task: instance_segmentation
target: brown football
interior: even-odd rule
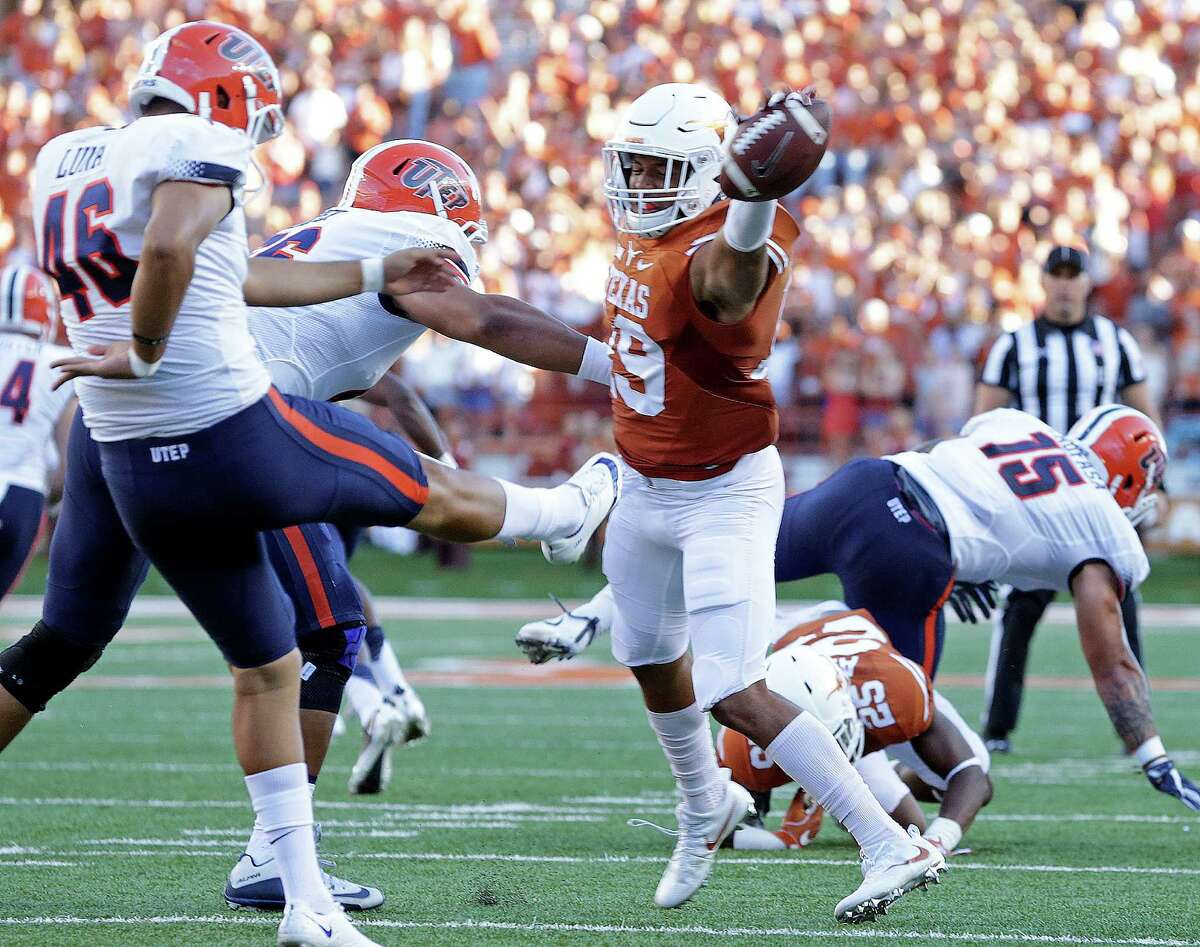
[[[777,104],[767,106],[740,122],[731,142],[718,180],[722,191],[732,199],[754,202],[776,199],[787,195],[804,183],[818,167],[826,152],[831,124],[830,110],[824,101],[811,99],[798,93],[792,93]]]

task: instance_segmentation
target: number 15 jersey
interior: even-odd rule
[[[1099,462],[1089,450],[1029,414],[1011,409],[997,409],[969,420],[958,438],[940,442],[929,453],[907,452],[886,458],[907,469],[934,501],[946,522],[958,580],[970,582],[997,581],[1021,588],[1069,591],[1069,580],[1079,566],[1092,559],[1108,563],[1126,591],[1141,583],[1149,573],[1149,564],[1136,531],[1109,492]]]
[[[243,298],[248,253],[241,193],[252,145],[244,133],[186,113],[141,118],[121,128],[92,127],[64,134],[44,145],[36,161],[33,210],[41,266],[57,281],[63,300],[63,317],[74,352],[131,338],[130,300],[156,186],[171,180],[229,187],[234,206],[198,248],[192,277],[167,344],[162,366],[152,378],[131,380],[79,378],[76,388],[86,423],[96,441],[179,435],[204,429],[262,398],[269,387],[269,376],[255,354]]]
[[[624,461],[645,476],[691,481],[706,480],[729,471],[740,457],[773,445],[778,434],[777,412],[764,366],[772,346],[790,271],[789,252],[799,233],[795,222],[784,208],[778,207],[767,249],[770,265],[767,282],[751,313],[740,324],[722,325],[699,310],[689,282],[692,256],[720,233],[730,202],[722,200],[694,218],[680,222],[659,238],[622,237],[611,265],[606,290],[605,317],[613,352],[612,399],[615,439]]]

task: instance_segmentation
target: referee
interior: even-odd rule
[[[1121,401],[1159,422],[1145,379],[1140,350],[1130,334],[1103,316],[1087,314],[1087,302],[1091,289],[1086,254],[1074,246],[1059,245],[1050,250],[1041,279],[1047,304],[1042,315],[1018,330],[1000,336],[989,353],[976,391],[975,414],[1012,404],[1063,433],[1092,407]],[[983,739],[992,752],[1010,752],[1010,735],[1018,719],[1030,642],[1037,625],[1056,593],[1048,590],[1021,591],[1013,588],[995,625],[988,667]],[[1121,606],[1129,645],[1140,664],[1142,660],[1135,592],[1129,592]]]

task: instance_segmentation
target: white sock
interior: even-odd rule
[[[313,831],[312,801],[305,763],[294,763],[244,777],[256,814],[256,831],[261,828],[277,862],[287,903],[304,903],[321,913],[335,910],[334,902],[322,879],[316,853]]]
[[[780,732],[766,749],[767,757],[801,785],[827,812],[847,829],[866,853],[873,858],[884,845],[906,836],[883,809],[823,724],[809,713],[802,712]]]
[[[344,695],[364,728],[383,702],[383,695],[375,685],[361,677],[353,674],[347,682],[344,691]]]
[[[596,617],[598,621],[596,635],[607,634],[611,629],[615,615],[615,603],[611,586],[607,585],[587,603],[572,611],[587,617]]]
[[[389,695],[407,690],[409,686],[390,643],[385,640],[380,652],[379,658],[370,662],[369,667],[380,689],[384,694]]]
[[[496,539],[512,539],[550,540],[569,535],[579,529],[588,510],[581,490],[574,485],[565,483],[553,488],[530,488],[497,479],[506,496],[505,518]]]
[[[690,707],[670,713],[657,713],[647,710],[650,725],[656,734],[665,754],[688,809],[700,816],[714,811],[724,798],[725,786],[718,767],[713,742],[706,716],[694,702]]]

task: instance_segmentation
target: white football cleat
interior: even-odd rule
[[[277,947],[382,947],[377,943],[367,938],[354,927],[340,908],[332,912],[320,913],[303,904],[292,903],[286,907],[277,934]]]
[[[599,452],[591,457],[566,482],[582,492],[586,507],[584,519],[579,528],[569,535],[540,543],[544,556],[550,563],[573,563],[579,559],[592,536],[614,507],[621,494],[621,476],[616,456],[606,452]]]
[[[377,794],[385,788],[390,775],[390,750],[394,745],[403,741],[410,724],[407,714],[387,700],[383,700],[379,705],[364,729],[366,742],[353,767],[348,783],[348,789],[351,794]]]
[[[388,699],[392,703],[407,717],[408,722],[401,743],[406,746],[424,739],[429,736],[431,729],[428,713],[423,702],[410,685],[404,688],[396,688]]]
[[[514,642],[533,664],[541,664],[553,659],[568,660],[581,653],[592,643],[598,631],[599,621],[598,616],[587,616],[567,609],[557,597],[552,595],[552,599],[563,612],[554,618],[526,623],[518,632]]]
[[[752,797],[746,789],[734,782],[726,782],[726,792],[723,800],[714,812],[705,816],[696,816],[680,804],[676,810],[679,829],[675,848],[655,893],[654,902],[659,908],[676,908],[686,902],[705,884],[712,870],[717,850],[726,837],[731,833],[753,805]]]
[[[856,890],[837,905],[834,915],[837,921],[847,923],[861,923],[875,920],[878,916],[886,914],[889,906],[905,894],[917,888],[925,888],[929,883],[940,884],[940,874],[947,869],[945,859],[935,846],[921,836],[911,825],[907,838],[898,840],[887,845],[881,855],[873,860],[862,854],[863,883]]]

